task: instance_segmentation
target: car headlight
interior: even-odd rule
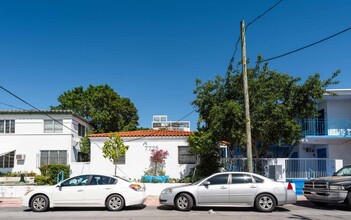
[[[29,189],[25,192],[24,196],[28,195],[28,194],[34,190],[35,189]]]
[[[343,186],[339,185],[329,185],[329,189],[332,190],[345,190],[345,188]]]
[[[170,194],[174,191],[170,188],[168,188],[164,189],[161,193],[162,194]]]

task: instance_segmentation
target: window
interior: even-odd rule
[[[10,152],[4,155],[0,156],[0,168],[13,168],[14,166],[15,151],[11,151],[13,152]]]
[[[117,160],[117,164],[125,164],[126,162],[125,161],[125,157],[119,157]]]
[[[258,177],[254,176],[253,177],[256,183],[263,183],[264,181],[264,180]]]
[[[210,185],[219,185],[228,184],[228,174],[219,174],[221,175],[217,175],[213,177],[211,177],[211,178],[206,181],[209,181],[210,183]]]
[[[44,133],[62,133],[63,131],[63,120],[44,120]]]
[[[84,175],[80,176],[74,177],[63,182],[62,182],[61,186],[67,187],[65,186],[81,186],[86,185],[89,178],[89,175]]]
[[[232,184],[250,183],[252,183],[252,177],[250,175],[244,174],[232,174]]]
[[[53,164],[67,164],[67,151],[65,150],[53,150],[49,151],[41,151],[40,156],[40,165]]]
[[[102,176],[94,175],[91,180],[90,185],[111,185],[116,183],[118,181],[114,178],[109,177],[105,176]]]
[[[78,124],[78,135],[82,137],[85,137],[86,133],[86,127],[84,125]]]
[[[190,147],[188,146],[178,146],[178,164],[195,164],[196,162],[196,155],[190,152]]]
[[[15,133],[15,120],[0,120],[0,133]]]

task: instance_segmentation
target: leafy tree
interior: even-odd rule
[[[218,171],[220,166],[219,161],[218,141],[214,140],[210,132],[199,131],[189,136],[187,140],[191,148],[192,153],[197,154],[197,163],[198,163],[193,172],[191,172],[192,176],[192,181],[195,181],[204,177],[212,174]]]
[[[138,118],[137,110],[133,103],[127,98],[121,98],[109,85],[102,85],[96,86],[90,85],[85,91],[82,86],[80,86],[65,92],[57,98],[61,105],[54,107],[52,105],[51,109],[62,110],[71,110],[75,113],[89,122],[94,128],[94,132],[98,133],[122,131],[135,130],[138,124]]]
[[[248,79],[250,102],[250,106],[252,137],[252,144],[255,157],[259,158],[265,155],[269,146],[279,143],[290,145],[294,145],[300,142],[301,136],[301,126],[298,119],[302,119],[319,116],[316,111],[318,102],[322,100],[328,86],[338,83],[335,79],[340,71],[333,73],[331,77],[324,81],[320,79],[320,74],[316,73],[308,77],[306,81],[302,83],[300,78],[296,78],[284,73],[280,73],[274,70],[269,69],[267,63],[261,67],[258,65],[253,68],[248,68]],[[230,146],[240,146],[245,148],[246,144],[245,122],[243,85],[241,72],[237,69],[228,71],[226,77],[216,76],[214,80],[210,80],[204,83],[199,80],[196,81],[196,88],[194,91],[197,97],[192,103],[199,113],[198,129],[202,134],[204,140],[201,140],[194,145],[190,144],[196,152],[200,148],[205,147],[204,153],[210,149],[219,150],[219,142],[224,141],[228,142]],[[205,143],[201,145],[197,143]]]
[[[109,140],[105,142],[104,141],[104,145],[102,149],[103,155],[104,157],[109,159],[115,166],[115,176],[117,173],[117,164],[118,158],[122,158],[125,157],[126,151],[127,151],[129,147],[125,145],[124,144],[122,138],[118,135],[114,133],[109,136]]]

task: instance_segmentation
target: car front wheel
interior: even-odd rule
[[[116,194],[114,195],[109,196],[106,202],[106,206],[109,211],[119,211],[123,209],[124,207],[124,200],[122,196]]]
[[[262,194],[258,196],[257,197],[255,201],[255,206],[258,211],[265,212],[269,212],[273,211],[276,207],[276,204],[275,199],[272,195],[268,194]]]
[[[189,194],[183,193],[178,196],[177,197],[175,201],[176,208],[181,211],[188,211],[192,208],[193,204],[193,200],[191,196]]]
[[[31,201],[31,207],[34,212],[43,212],[47,210],[49,206],[49,202],[48,198],[44,195],[36,195]]]

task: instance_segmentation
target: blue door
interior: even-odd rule
[[[317,149],[317,158],[320,158],[320,160],[318,160],[318,165],[317,163],[318,169],[316,172],[318,176],[318,177],[322,177],[327,176],[327,173],[326,160],[323,159],[328,157],[327,156],[326,148],[320,148],[322,149]]]

